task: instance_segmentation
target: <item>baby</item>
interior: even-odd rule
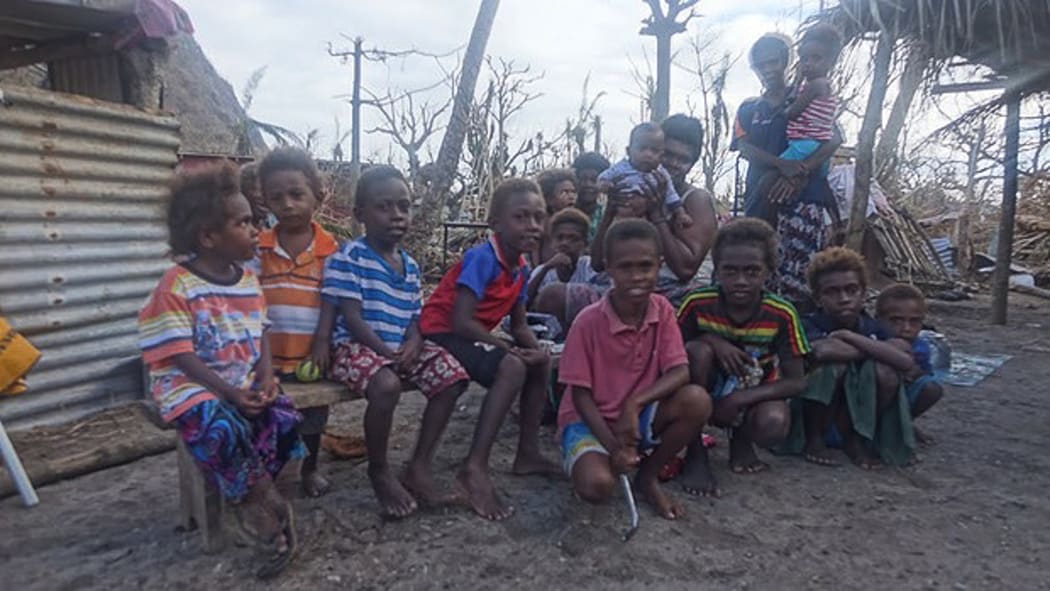
[[[658,124],[647,122],[638,125],[631,130],[627,152],[627,158],[618,162],[599,175],[598,182],[610,187],[610,192],[625,197],[629,197],[646,194],[649,183],[664,182],[664,205],[666,214],[678,224],[686,226],[692,223],[691,217],[685,212],[682,199],[675,190],[671,176],[661,164],[661,160],[664,150],[664,133]]]

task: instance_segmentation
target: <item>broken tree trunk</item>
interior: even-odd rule
[[[1011,89],[1006,97],[1005,150],[1002,208],[999,228],[995,270],[992,281],[992,324],[1006,325],[1010,270],[1012,254],[1018,185],[1018,165],[1020,114],[1020,93]]]
[[[847,229],[846,244],[849,248],[857,252],[861,252],[866,222],[866,217],[873,171],[874,148],[877,131],[881,124],[883,104],[887,88],[894,41],[888,33],[882,32],[879,36],[874,61],[874,69],[872,85],[862,125],[858,139],[854,195]]]

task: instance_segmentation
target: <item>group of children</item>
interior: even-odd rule
[[[232,166],[185,176],[174,186],[168,214],[171,247],[179,262],[166,272],[139,316],[142,349],[155,399],[210,482],[235,506],[242,533],[268,553],[258,575],[273,576],[289,562],[297,548],[293,510],[273,484],[284,463],[302,457],[302,486],[307,495],[322,495],[329,485],[317,470],[318,441],[328,413],[297,411],[278,386],[306,359],[368,401],[364,420],[369,476],[383,514],[403,518],[421,506],[463,499],[482,517],[498,521],[512,515],[513,507],[497,493],[490,475],[490,453],[515,397],[520,399],[520,431],[512,472],[570,477],[576,495],[594,503],[612,496],[617,475],[637,466],[636,489],[664,518],[676,519],[684,508],[659,485],[661,471],[686,449],[682,486],[694,495],[719,492],[700,433],[708,423],[729,429],[730,468],[735,472],[764,471],[754,446],[789,449],[799,431],[799,452],[816,464],[834,463],[829,446],[840,446],[858,465],[870,467],[913,445],[910,419],[928,409],[941,395],[916,338],[925,311],[921,293],[903,286],[886,290],[878,306],[880,318],[894,326],[897,337],[862,312],[867,287],[862,259],[839,248],[820,253],[810,266],[810,280],[820,311],[801,319],[793,306],[764,289],[776,262],[776,236],[767,223],[750,217],[736,220],[719,229],[713,247],[716,286],[692,292],[678,310],[654,291],[661,262],[661,242],[654,226],[643,219],[621,220],[608,229],[602,249],[613,289],[574,318],[565,341],[557,379],[566,389],[557,412],[561,465],[543,456],[539,436],[552,362],[525,321],[528,301],[550,276],[567,282],[584,266],[590,219],[572,206],[577,181],[509,179],[497,186],[489,206],[490,239],[466,252],[423,303],[419,265],[399,244],[411,226],[411,194],[404,176],[390,165],[367,168],[357,184],[354,216],[365,226],[364,236],[341,245],[312,218],[324,196],[316,169],[307,153],[278,148],[258,165],[259,199],[277,222],[270,230],[258,231],[259,212],[242,193]],[[487,388],[468,453],[456,475],[456,492],[437,485],[431,467],[438,443],[469,380]],[[403,389],[418,388],[427,400],[415,449],[400,475],[390,466],[387,451],[393,415]],[[905,392],[896,431],[883,427],[902,387]],[[547,245],[551,256],[531,274],[527,258]],[[500,336],[492,330],[509,315],[509,334]]]

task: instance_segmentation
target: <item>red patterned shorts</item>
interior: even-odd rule
[[[466,371],[448,351],[429,340],[425,340],[417,361],[408,371],[397,375],[403,380],[415,385],[429,399],[459,382],[466,382],[470,379]],[[346,343],[338,346],[333,354],[329,375],[330,379],[343,383],[354,393],[363,395],[372,377],[385,367],[391,366],[391,370],[395,371],[392,360],[377,353],[367,346],[357,343]]]

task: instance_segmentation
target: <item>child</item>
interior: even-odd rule
[[[277,222],[276,218],[266,206],[261,187],[258,174],[258,163],[251,162],[243,165],[240,170],[240,184],[241,190],[251,205],[253,213],[253,223],[262,230],[272,228]]]
[[[598,180],[614,194],[629,197],[645,194],[650,183],[663,184],[665,210],[678,225],[687,226],[692,223],[691,217],[684,211],[684,202],[675,190],[673,181],[669,174],[661,164],[661,160],[664,150],[664,134],[660,126],[654,123],[648,122],[636,126],[631,130],[627,152],[627,158],[618,162],[599,175]]]
[[[369,477],[383,514],[399,519],[416,511],[419,501],[430,504],[444,500],[430,473],[430,464],[438,441],[468,380],[467,372],[446,350],[420,336],[418,322],[421,296],[420,267],[399,245],[411,223],[409,186],[403,175],[394,167],[384,165],[367,168],[356,183],[354,216],[365,226],[365,236],[347,244],[331,258],[326,269],[323,294],[327,300],[337,304],[341,313],[335,335],[331,377],[368,399],[364,420]],[[415,384],[429,400],[415,451],[406,469],[403,485],[394,475],[388,464],[387,449],[394,411],[405,383]]]
[[[587,237],[588,244],[593,240],[600,222],[604,213],[604,203],[600,201],[601,193],[598,181],[599,175],[610,167],[610,162],[598,152],[587,152],[579,155],[573,162],[572,167],[576,178],[578,195],[575,206],[590,218],[590,224]]]
[[[167,212],[172,253],[189,257],[166,271],[138,317],[141,350],[150,374],[150,389],[165,421],[174,423],[181,439],[208,481],[235,507],[244,533],[257,537],[260,543],[268,544],[273,553],[256,574],[263,578],[276,575],[290,562],[297,547],[292,507],[279,493],[273,480],[287,460],[303,456],[304,450],[296,429],[301,417],[289,400],[280,394],[271,363],[266,327],[266,305],[256,276],[239,265],[254,256],[258,236],[247,199],[239,192],[236,168],[229,164],[177,180]]]
[[[691,292],[683,301],[678,316],[690,363],[692,381],[708,388],[714,401],[712,424],[731,429],[729,464],[733,473],[756,473],[768,469],[768,465],[757,458],[753,444],[768,448],[780,443],[787,437],[790,426],[790,414],[786,399],[799,395],[805,388],[803,358],[811,352],[798,315],[792,304],[767,291],[764,286],[776,266],[777,241],[774,231],[767,223],[755,218],[738,218],[721,228],[716,234],[712,252],[716,285]],[[690,493],[716,497],[719,491],[709,465],[707,451],[698,439],[689,445],[682,477],[683,488]]]
[[[871,452],[876,450],[883,460],[899,465],[911,460],[914,441],[907,402],[899,393],[901,382],[899,375],[913,373],[916,367],[905,343],[893,339],[891,333],[865,312],[863,307],[867,284],[864,259],[858,254],[845,248],[833,247],[818,253],[810,263],[807,277],[819,310],[804,318],[807,336],[812,344],[812,361],[817,365],[802,396],[805,443],[802,449],[806,460],[819,465],[835,465],[827,446],[839,446],[858,467],[869,469],[880,466],[882,462]]]
[[[260,250],[258,260],[259,279],[267,303],[271,325],[269,333],[271,351],[275,371],[282,380],[294,380],[297,366],[305,360],[311,361],[322,374],[328,365],[330,339],[335,315],[334,306],[321,300],[321,285],[325,260],[339,248],[336,239],[312,219],[324,196],[319,173],[311,157],[301,149],[287,147],[274,150],[263,159],[257,171],[266,208],[278,220],[273,229],[263,231],[259,236]],[[328,418],[329,407],[304,409],[300,433],[309,452],[301,466],[301,486],[306,497],[319,497],[329,490],[330,484],[317,470],[320,439]]]
[[[837,60],[842,44],[841,36],[835,28],[825,24],[817,24],[806,30],[799,44],[799,72],[803,79],[797,97],[786,109],[785,114],[789,120],[786,128],[788,147],[779,157],[786,160],[803,161],[813,154],[823,143],[832,140],[838,105],[838,99],[832,92],[827,76]],[[821,176],[827,176],[826,163],[820,172]]]
[[[488,241],[467,251],[461,261],[446,273],[424,306],[419,323],[423,335],[447,349],[464,367],[472,379],[489,389],[483,404],[470,451],[457,479],[468,495],[473,509],[488,520],[504,520],[514,511],[499,498],[489,476],[489,456],[500,426],[517,392],[521,392],[520,436],[512,472],[520,475],[537,473],[560,474],[558,467],[540,455],[538,432],[545,400],[551,362],[526,324],[526,279],[530,274],[523,255],[537,247],[547,214],[539,188],[532,180],[513,178],[500,182],[490,201],[489,223],[493,233]],[[491,331],[509,312],[513,345],[493,335]]]
[[[587,234],[589,230],[590,222],[584,213],[577,209],[570,207],[560,211],[552,217],[549,224],[551,240],[555,254],[549,258],[547,262],[535,268],[530,277],[528,287],[528,301],[530,306],[537,302],[537,296],[544,287],[556,283],[586,283],[597,274],[590,265],[590,256],[583,254],[587,248]]]
[[[922,329],[927,308],[925,297],[918,289],[911,285],[898,283],[888,287],[881,292],[876,303],[876,313],[879,320],[895,331],[897,337],[908,343],[916,368],[904,376],[905,393],[908,399],[912,418],[917,418],[926,412],[942,398],[944,390],[939,378],[934,373],[931,361],[931,348],[929,343],[918,335]],[[914,429],[916,440],[925,444],[933,441],[916,427]]]
[[[574,206],[577,198],[576,178],[572,169],[548,169],[539,174],[536,180],[541,190],[547,209],[548,219],[564,209]],[[551,228],[549,223],[541,239],[540,244],[536,251],[530,254],[531,264],[537,266],[547,261],[555,252],[551,242]]]
[[[571,477],[575,493],[587,502],[605,502],[616,490],[616,476],[633,466],[640,466],[634,484],[659,515],[671,520],[683,516],[683,507],[661,489],[658,477],[661,468],[691,441],[697,440],[711,412],[711,401],[702,387],[690,384],[687,359],[670,302],[654,293],[660,262],[660,241],[656,229],[647,221],[635,219],[617,222],[608,231],[605,242],[607,270],[615,286],[602,299],[581,311],[569,331],[560,366],[560,380],[571,392],[561,400],[558,421],[565,471]],[[651,454],[639,462],[638,451],[651,449]]]

